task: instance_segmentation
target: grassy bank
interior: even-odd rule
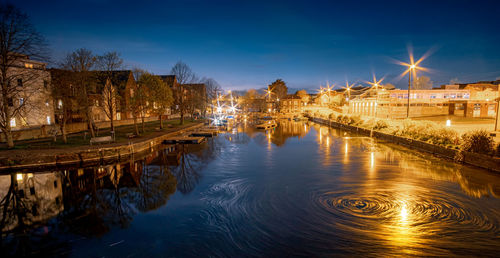
[[[114,144],[126,143],[130,140],[138,140],[149,137],[153,134],[160,132],[169,132],[177,130],[178,128],[187,126],[193,123],[191,120],[184,120],[184,125],[180,126],[178,118],[174,120],[168,120],[163,122],[164,128],[160,130],[160,126],[159,121],[145,122],[144,132],[142,132],[142,127],[140,123],[138,124],[140,135],[130,139],[128,135],[134,134],[135,129],[133,124],[120,126],[115,127],[115,140]],[[81,132],[80,133],[70,134],[67,137],[67,143],[64,143],[61,135],[58,135],[55,142],[53,138],[48,138],[33,140],[24,140],[15,142],[15,149],[21,150],[38,149],[58,149],[71,148],[90,145],[90,136],[89,132],[85,137],[85,133]],[[102,128],[104,129],[99,129],[98,136],[111,136],[110,128]],[[0,150],[8,150],[6,145],[2,143]]]

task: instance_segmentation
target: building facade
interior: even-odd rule
[[[25,128],[38,127],[46,125],[50,125],[54,123],[54,113],[50,91],[50,74],[46,69],[46,63],[31,60],[27,55],[18,55],[14,65],[9,69],[7,77],[10,84],[15,84],[15,87],[11,87],[11,91],[8,96],[9,113],[13,114],[10,120],[10,124],[13,131]]]
[[[285,113],[299,113],[303,111],[304,103],[301,97],[294,95],[288,95],[282,99],[279,100],[280,110],[280,112]]]
[[[443,85],[441,88],[428,90],[410,90],[409,117],[419,117],[443,115],[454,115],[475,118],[492,118],[496,116],[497,104],[495,100],[499,95],[499,86],[494,84],[466,84],[462,85]],[[383,118],[406,118],[408,111],[408,91],[399,89],[393,90],[376,90],[375,94],[360,96],[349,101],[346,113],[367,116],[373,116]]]

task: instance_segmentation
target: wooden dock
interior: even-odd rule
[[[166,139],[162,142],[165,144],[178,144],[176,143],[185,144],[198,144],[202,143],[205,139],[205,137],[194,137],[182,136],[180,137],[174,137]]]
[[[217,130],[199,130],[201,131],[194,132],[189,135],[192,137],[210,137],[217,136],[218,132]]]

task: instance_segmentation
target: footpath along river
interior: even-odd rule
[[[500,250],[500,175],[483,170],[460,165],[375,139],[333,129],[310,122],[281,121],[276,129],[266,131],[253,129],[253,124],[242,123],[200,145],[186,145],[178,148],[178,156],[159,150],[125,163],[83,169],[77,168],[60,171],[24,171],[0,176],[0,226],[2,230],[1,254],[20,255],[55,255],[77,257],[117,257],[284,256],[375,256],[420,255],[465,256],[497,256]]]

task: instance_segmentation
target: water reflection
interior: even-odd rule
[[[250,256],[327,256],[332,255],[363,256],[434,255],[446,256],[469,255],[496,255],[500,241],[500,176],[491,173],[459,165],[389,143],[307,122],[280,121],[278,128],[265,131],[256,129],[248,122],[234,125],[228,132],[199,145],[177,146],[174,151],[159,150],[125,163],[36,173],[26,171],[0,176],[2,253],[22,255],[26,254],[98,256],[127,256],[139,252],[143,256],[239,256],[243,253]],[[113,249],[113,244],[125,241],[126,245]]]
[[[106,235],[113,227],[128,228],[136,213],[154,210],[165,205],[176,189],[183,193],[189,193],[195,186],[200,176],[199,172],[204,164],[215,157],[218,145],[212,142],[207,149],[205,144],[192,149],[184,146],[179,146],[172,152],[162,149],[143,157],[124,163],[85,168],[78,168],[59,171],[27,173],[23,172],[0,175],[0,222],[2,250],[12,255],[24,255],[38,253],[40,247],[48,248],[35,241],[39,241],[33,236],[55,237],[54,245],[58,245],[57,236],[53,236],[51,231],[57,229],[57,235],[66,232],[89,237]]]

